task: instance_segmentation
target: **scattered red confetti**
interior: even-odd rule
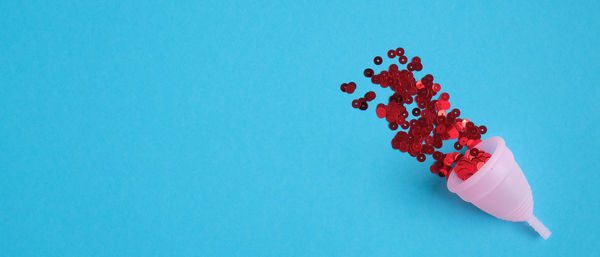
[[[400,126],[402,130],[398,131],[392,140],[392,148],[407,153],[421,163],[427,159],[426,155],[431,155],[436,162],[429,167],[431,172],[442,177],[447,177],[451,171],[455,171],[459,178],[466,180],[478,171],[492,155],[474,147],[481,141],[481,136],[487,132],[487,128],[483,126],[477,126],[468,119],[460,118],[461,113],[459,109],[455,108],[451,110],[450,96],[446,91],[435,97],[441,90],[441,85],[434,82],[434,78],[430,73],[417,80],[414,73],[420,71],[424,68],[419,56],[412,57],[409,63],[403,48],[396,48],[388,51],[386,56],[392,59],[398,58],[399,65],[406,65],[406,69],[399,67],[397,63],[390,64],[388,69],[377,73],[371,68],[366,68],[363,73],[372,83],[381,87],[390,89],[394,92],[388,99],[387,105],[383,103],[378,104],[376,108],[376,117],[387,120],[390,130],[397,130]],[[368,110],[368,103],[376,98],[375,91],[368,91],[363,97],[352,101],[353,109]],[[466,148],[465,154],[454,152],[445,154],[439,150],[447,140],[454,140],[453,147],[457,152]],[[355,82],[341,84],[340,90],[352,95],[356,88]],[[380,55],[373,58],[374,65],[381,65],[384,61]],[[417,104],[417,107],[410,108],[406,105]],[[410,120],[409,115],[415,117]]]

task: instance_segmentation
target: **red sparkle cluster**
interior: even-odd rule
[[[476,148],[472,148],[467,150],[463,157],[458,159],[457,164],[454,168],[454,172],[463,180],[465,180],[469,178],[487,162],[491,156],[490,154],[480,150]]]
[[[489,159],[490,155],[473,147],[481,141],[481,135],[487,133],[487,128],[483,126],[477,126],[467,119],[459,118],[461,113],[459,109],[453,109],[449,111],[451,107],[449,94],[444,92],[435,97],[441,90],[441,85],[434,82],[434,78],[431,74],[427,74],[417,81],[414,73],[422,70],[423,66],[419,57],[413,57],[407,65],[408,59],[403,48],[398,48],[387,51],[387,57],[391,59],[397,59],[400,65],[406,65],[406,69],[402,69],[395,63],[377,74],[371,67],[364,70],[364,76],[370,79],[373,84],[386,88],[390,88],[394,93],[388,98],[388,104],[379,103],[376,108],[376,115],[380,118],[385,118],[391,130],[395,130],[399,127],[406,131],[398,131],[391,142],[393,148],[407,153],[421,162],[425,161],[427,155],[431,155],[436,162],[430,167],[431,172],[446,178],[453,168],[459,177],[464,180],[470,177]],[[375,99],[375,92],[369,91],[362,97],[352,101],[352,107],[367,111],[369,102]],[[437,150],[441,148],[446,140],[455,140],[454,149],[472,148],[463,154],[456,152],[445,154]],[[352,94],[356,88],[356,82],[342,83],[341,91]],[[382,57],[376,56],[373,61],[375,65],[380,65],[384,62]],[[407,107],[413,103],[417,105],[409,111]],[[415,118],[408,118],[411,114]]]

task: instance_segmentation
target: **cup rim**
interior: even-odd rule
[[[491,154],[490,159],[474,174],[466,180],[462,180],[452,171],[449,176],[447,183],[448,189],[452,192],[456,193],[464,191],[468,189],[474,185],[484,177],[488,174],[494,165],[498,160],[505,150],[505,142],[502,138],[498,136],[494,136],[482,141],[475,146],[475,148],[479,148]],[[493,151],[489,150],[493,147]]]

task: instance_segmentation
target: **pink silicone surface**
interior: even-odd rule
[[[450,175],[447,184],[448,189],[452,192],[457,194],[464,200],[470,202],[482,210],[498,218],[511,221],[527,221],[540,235],[546,239],[550,236],[551,232],[540,222],[533,215],[533,200],[530,187],[520,167],[516,162],[512,153],[507,147],[503,139],[499,137],[492,137],[481,142],[476,147],[493,155],[484,166],[468,179],[463,182],[453,171]]]

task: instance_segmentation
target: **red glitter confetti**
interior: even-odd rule
[[[366,93],[365,96],[365,97],[367,101],[371,101],[375,99],[376,97],[376,93],[374,91],[370,91]]]
[[[360,104],[359,109],[362,110],[367,110],[368,106],[367,102],[366,101],[362,101]]]
[[[461,179],[467,179],[478,171],[492,155],[473,147],[481,142],[481,135],[487,133],[487,128],[483,126],[477,126],[467,119],[459,118],[461,114],[460,110],[456,108],[451,110],[450,95],[445,92],[434,98],[441,90],[441,85],[434,82],[433,76],[428,74],[420,79],[415,78],[415,73],[423,70],[423,64],[418,56],[413,57],[409,64],[403,48],[399,47],[388,51],[386,56],[392,59],[398,57],[398,64],[406,65],[406,69],[400,67],[395,63],[389,65],[388,70],[384,70],[377,74],[370,68],[366,68],[363,73],[365,77],[370,78],[370,82],[385,88],[389,88],[394,92],[388,99],[387,105],[383,103],[378,104],[375,112],[378,117],[387,121],[390,129],[396,130],[400,127],[403,131],[397,132],[391,142],[392,148],[403,152],[407,152],[419,162],[424,162],[427,155],[432,155],[436,162],[430,166],[430,172],[446,178],[450,172],[456,172]],[[352,100],[352,106],[361,110],[368,110],[368,102],[375,100],[376,95],[374,91],[368,91],[363,98]],[[438,150],[443,147],[445,140],[454,140],[453,147],[458,151],[467,148],[464,155],[457,152],[445,154]],[[341,91],[352,95],[356,88],[356,83],[350,82],[340,85]],[[376,56],[373,60],[374,64],[379,65],[383,64],[383,58]],[[415,118],[410,120],[406,120],[411,113]],[[414,102],[418,107],[407,107]]]
[[[355,91],[356,87],[356,83],[354,82],[350,82],[348,83],[343,83],[340,88],[342,92],[347,92],[345,93],[351,94]]]
[[[394,50],[390,50],[387,52],[387,56],[390,58],[395,58],[396,56],[396,51]]]
[[[406,64],[408,60],[409,59],[405,56],[400,56],[399,61],[400,64]]]
[[[396,56],[403,56],[404,54],[404,49],[400,47],[401,48],[397,48],[395,51]]]
[[[479,129],[479,133],[481,134],[485,134],[487,132],[487,128],[484,126],[480,126]]]
[[[385,118],[387,114],[386,106],[383,104],[379,104],[376,109],[376,113],[379,118]]]
[[[376,56],[374,59],[374,64],[378,65],[382,64],[383,60],[380,56]]]

